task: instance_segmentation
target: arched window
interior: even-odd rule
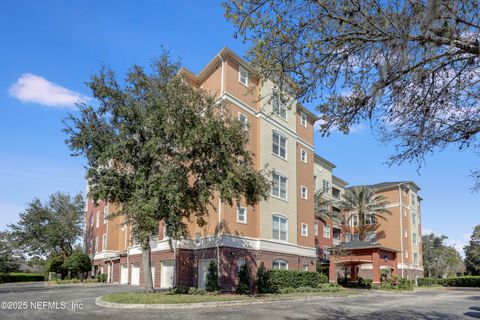
[[[286,260],[278,259],[277,259],[272,262],[272,269],[275,270],[288,270],[288,263]]]

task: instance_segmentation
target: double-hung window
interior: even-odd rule
[[[284,159],[287,159],[287,138],[278,132],[274,130],[272,132],[272,153]]]
[[[301,124],[303,127],[307,127],[307,115],[303,112],[301,112]]]
[[[285,120],[287,119],[287,109],[285,104],[283,103],[279,93],[278,92],[274,90],[272,93],[272,111],[280,117]]]
[[[240,223],[246,224],[247,222],[247,209],[243,207],[238,207],[237,210],[237,222]]]
[[[248,130],[248,119],[246,115],[241,113],[238,114],[238,119],[240,122],[244,130]]]
[[[97,211],[96,216],[96,228],[99,228],[100,224],[100,211]]]
[[[318,236],[318,222],[314,222],[314,235],[317,236]]]
[[[287,241],[287,218],[281,216],[275,215],[273,216],[272,217],[272,238],[276,240]]]
[[[305,150],[301,149],[300,153],[301,152],[300,158],[302,162],[307,163],[307,152]]]
[[[241,66],[239,66],[239,82],[245,86],[249,87],[248,86],[248,79],[249,75],[247,70]]]
[[[323,229],[323,237],[326,238],[330,238],[331,234],[330,236],[331,231],[330,229],[330,225],[326,224],[324,224]]]
[[[329,190],[329,181],[325,180],[323,180],[323,191],[328,192]]]
[[[272,185],[272,195],[279,198],[286,200],[287,198],[287,177],[284,176],[277,173],[273,173],[272,178],[273,178]]]
[[[107,249],[106,244],[107,239],[106,234],[107,233],[104,233],[102,239],[102,251],[105,251]]]
[[[307,237],[308,235],[308,224],[304,223],[302,223],[301,226],[301,234],[303,237]]]
[[[301,188],[301,198],[304,199],[308,199],[308,191],[307,187],[302,185]]]
[[[108,206],[107,204],[104,208],[104,217],[103,222],[105,225],[108,219]]]

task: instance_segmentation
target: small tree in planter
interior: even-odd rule
[[[208,268],[208,272],[206,282],[206,291],[209,292],[214,292],[219,290],[219,286],[218,281],[219,277],[218,276],[218,269],[216,263],[213,261],[211,261]]]
[[[259,294],[260,293],[266,293],[270,292],[269,288],[268,279],[268,274],[263,262],[261,262],[256,274],[256,288]]]
[[[245,264],[240,267],[239,274],[239,282],[235,292],[238,294],[246,294],[250,293],[250,276],[248,266]]]

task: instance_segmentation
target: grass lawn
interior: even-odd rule
[[[297,292],[280,294],[248,295],[224,294],[202,294],[204,295],[182,294],[154,293],[133,292],[124,292],[112,294],[107,294],[102,296],[103,301],[118,303],[143,304],[169,304],[192,303],[231,301],[249,301],[261,299],[265,300],[283,298],[308,297],[315,296],[320,296],[344,294],[350,294],[353,292],[342,288],[338,290],[330,290],[310,292]]]

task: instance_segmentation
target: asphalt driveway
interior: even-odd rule
[[[93,285],[79,286],[69,285],[49,287],[42,283],[28,284],[0,284],[0,302],[3,306],[0,310],[0,319],[43,319],[47,320],[64,319],[89,319],[93,320],[122,319],[136,320],[149,319],[193,319],[198,320],[229,319],[276,319],[300,320],[307,319],[367,319],[371,320],[382,319],[394,320],[399,319],[480,319],[480,289],[437,289],[403,293],[366,291],[354,296],[332,297],[323,297],[315,300],[271,302],[256,305],[190,310],[142,310],[106,309],[95,305],[95,298],[106,293],[124,291],[134,291],[139,289],[131,286],[111,285]],[[15,306],[15,310],[6,310]]]

